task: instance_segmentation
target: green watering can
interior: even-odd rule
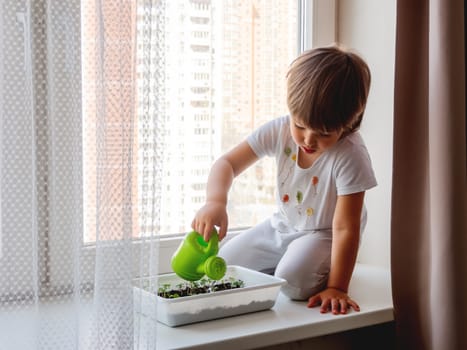
[[[211,279],[215,280],[219,280],[225,275],[226,269],[226,264],[225,260],[215,255],[218,253],[218,237],[217,230],[213,229],[209,242],[205,241],[202,235],[195,231],[188,233],[172,257],[171,264],[173,271],[184,280],[192,281],[201,280],[205,275]]]

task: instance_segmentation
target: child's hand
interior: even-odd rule
[[[213,202],[208,202],[200,209],[199,209],[194,218],[191,225],[194,230],[201,234],[206,242],[209,241],[212,232],[214,227],[215,226],[219,227],[218,233],[219,237],[219,240],[221,240],[225,237],[227,230],[228,222],[228,218],[225,203],[220,202],[211,201]]]
[[[333,314],[346,314],[348,308],[352,307],[356,311],[360,311],[359,305],[353,300],[349,297],[347,293],[335,288],[328,288],[320,292],[309,298],[308,305],[306,305],[310,308],[321,304],[320,313],[327,313],[330,309]]]

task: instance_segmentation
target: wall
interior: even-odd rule
[[[390,259],[390,215],[392,170],[393,99],[395,24],[396,0],[338,0],[336,8],[337,31],[336,35],[337,41],[347,47],[355,50],[363,56],[369,65],[372,72],[372,84],[367,107],[361,131],[368,147],[376,174],[379,186],[367,192],[366,203],[368,211],[368,221],[359,256],[359,262],[389,267]]]

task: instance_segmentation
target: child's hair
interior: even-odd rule
[[[363,59],[356,54],[335,46],[314,49],[306,51],[293,61],[287,75],[287,102],[290,114],[310,128],[327,132],[341,129],[347,134],[357,130],[361,123],[370,87],[371,75],[369,68]]]

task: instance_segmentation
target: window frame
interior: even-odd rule
[[[336,0],[300,0],[300,10],[299,17],[300,21],[299,36],[299,53],[317,46],[327,46],[336,42],[337,24],[337,9]],[[302,15],[304,13],[307,15]]]

